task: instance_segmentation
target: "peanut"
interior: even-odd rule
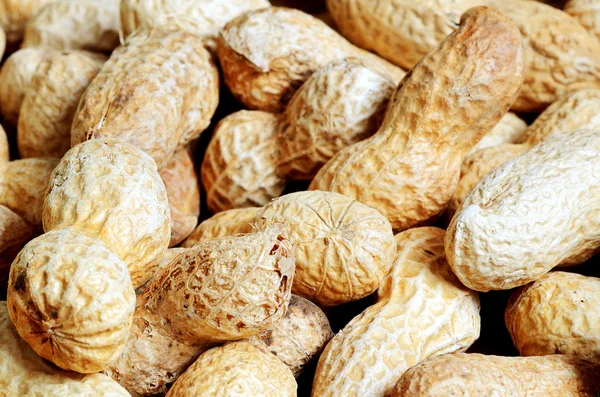
[[[290,368],[296,379],[302,372],[306,364],[319,355],[325,346],[333,336],[329,321],[321,309],[310,301],[296,295],[292,295],[287,312],[283,318],[277,322],[269,329],[260,334],[245,340],[246,341],[273,354]]]
[[[10,159],[10,147],[9,145],[7,136],[5,131],[3,127],[0,124],[0,163],[8,162]]]
[[[30,224],[36,232],[42,232],[42,218],[45,195],[52,173],[59,161],[57,158],[30,158],[3,163],[0,163],[0,205],[6,206]]]
[[[269,0],[128,0],[121,0],[121,21],[123,33],[126,37],[137,30],[147,28],[160,27],[186,31],[205,38],[206,45],[214,52],[216,45],[216,39],[221,28],[229,21],[249,11],[265,8],[270,6]]]
[[[83,375],[72,372],[67,372],[50,365],[35,353],[20,337],[10,319],[6,302],[0,302],[0,378],[3,382],[0,386],[0,392],[5,396],[59,396],[82,397],[86,396],[109,397],[129,397],[128,393],[116,382],[101,374],[95,374]]]
[[[134,287],[144,284],[154,273],[158,258],[167,247],[170,239],[170,216],[166,191],[153,160],[142,151],[124,142],[114,139],[96,139],[77,145],[67,152],[52,173],[43,207],[43,224],[45,232],[70,226],[74,226],[101,240],[127,264]]]
[[[382,71],[387,71],[396,83],[405,75],[404,71],[370,53],[355,47],[321,21],[301,11],[277,7],[271,7],[265,9],[247,13],[233,20],[226,25],[219,36],[217,52],[223,71],[225,83],[236,99],[247,108],[273,112],[281,112],[295,92],[311,74],[333,61],[349,57],[358,57]]]
[[[458,353],[432,358],[408,370],[402,377],[394,389],[392,397],[475,396],[504,396],[521,397],[536,396],[559,397],[592,397],[600,393],[600,384],[597,377],[599,366],[578,358],[564,355],[555,355],[540,357],[505,357]]]
[[[600,303],[600,279],[564,272],[550,272],[534,282],[514,292],[505,310],[505,322],[516,348],[524,356],[536,356],[560,353],[573,355],[596,362],[600,361],[600,319],[595,310]]]
[[[16,43],[22,40],[26,23],[46,4],[55,0],[0,0],[0,25],[6,34],[7,41],[10,43]]]
[[[27,88],[37,68],[42,61],[54,55],[53,51],[41,48],[26,48],[18,51],[14,53],[5,61],[0,70],[0,107],[5,120],[9,125],[17,126],[20,111],[23,99]]]
[[[462,161],[466,154],[504,115],[518,94],[523,71],[523,51],[519,32],[512,22],[495,10],[484,7],[471,8],[463,15],[460,27],[419,63],[401,83],[391,100],[382,125],[378,132],[370,138],[341,150],[320,170],[310,185],[310,189],[334,191],[346,195],[375,208],[388,218],[395,230],[403,230],[432,222],[443,212],[457,185]]]
[[[19,254],[11,266],[7,299],[9,314],[18,332],[37,354],[51,361],[61,368],[84,373],[98,372],[116,359],[124,347],[132,321],[135,304],[135,295],[125,263],[99,240],[71,227],[48,232],[28,243]]]
[[[430,227],[412,229],[396,235],[398,251],[391,271],[378,291],[378,301],[355,318],[329,342],[320,358],[312,389],[312,396],[388,396],[398,379],[408,368],[429,357],[451,352],[466,350],[479,336],[480,324],[478,295],[465,288],[452,273],[444,257],[444,230]]]
[[[595,214],[598,209],[590,197],[594,197],[600,184],[599,158],[600,142],[600,131],[588,130],[580,130],[552,134],[531,150],[501,165],[481,180],[466,198],[449,225],[446,240],[446,253],[450,266],[459,279],[469,288],[482,291],[513,288],[534,281],[559,264],[577,264],[583,262],[593,255],[600,245],[600,240],[596,237]]]
[[[295,268],[291,244],[281,236],[283,225],[274,225],[259,232],[241,236],[227,237],[196,245],[178,256],[157,274],[138,301],[133,324],[125,349],[119,359],[111,364],[106,372],[135,396],[160,394],[207,348],[226,341],[246,338],[263,332],[282,318],[288,307]]]
[[[270,199],[281,195],[287,182],[297,180],[310,180],[323,165],[340,150],[373,134],[379,127],[388,102],[394,90],[394,85],[391,79],[385,72],[381,73],[360,59],[350,58],[332,62],[312,75],[295,94],[281,116],[257,111],[241,111],[228,116],[219,123],[208,147],[202,166],[202,180],[207,193],[207,206],[213,213],[233,208],[266,205]]]
[[[83,93],[102,66],[106,59],[102,56],[78,51],[77,52],[59,53],[41,62],[25,92],[21,108],[18,124],[18,144],[19,152],[22,158],[33,157],[62,157],[70,147],[70,138],[71,126],[76,108]]]
[[[587,29],[589,33],[593,35],[598,39],[600,39],[600,4],[593,0],[570,0],[565,4],[564,11],[575,18],[579,23]]]
[[[175,258],[181,254],[186,251],[186,248],[180,247],[175,248],[170,248],[164,251],[159,260],[156,269],[155,273],[150,280],[148,280],[145,284],[140,286],[136,288],[136,294],[138,297],[143,294],[145,290],[151,282],[154,277],[154,275],[158,274],[172,262]]]
[[[202,354],[196,361],[175,383],[166,397],[204,396],[226,397],[295,397],[297,385],[291,372],[283,363],[270,354],[246,342],[235,342],[211,349]]]
[[[477,144],[468,152],[467,156],[468,156],[480,150],[504,144],[514,143],[518,142],[521,137],[527,129],[527,125],[523,120],[513,113],[511,112],[505,114],[495,127],[485,134]]]
[[[119,44],[119,0],[103,0],[67,1],[63,0],[53,2],[46,5],[28,22],[25,28],[22,48],[37,46],[53,48],[59,50],[84,50],[98,52],[109,52],[115,49]]]
[[[150,30],[128,37],[126,44],[117,48],[84,93],[74,117],[71,134],[72,146],[90,139],[111,137],[127,141],[152,156],[160,170],[164,167],[178,148],[182,148],[201,133],[208,125],[218,103],[219,93],[219,80],[217,68],[209,53],[203,48],[201,38],[182,32],[166,32]]]
[[[210,241],[216,238],[238,234],[246,234],[254,231],[253,223],[260,208],[252,207],[234,209],[220,212],[202,222],[188,237],[182,244],[182,247],[192,247],[200,242]]]
[[[20,217],[5,206],[0,205],[0,286],[5,288],[11,264],[19,252],[27,242],[33,238],[34,234],[32,228]]]
[[[200,214],[200,189],[198,177],[190,148],[186,147],[177,151],[173,156],[167,165],[160,173],[161,178],[165,185],[171,214],[171,235],[169,247],[177,245],[192,233],[198,224],[198,218]]]

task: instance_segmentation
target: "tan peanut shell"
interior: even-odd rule
[[[145,28],[152,28],[156,27],[182,30],[205,38],[206,45],[214,52],[216,45],[215,41],[221,28],[229,21],[249,11],[265,8],[270,6],[269,0],[121,0],[121,22],[124,36],[126,37],[137,30]]]
[[[207,348],[226,341],[243,339],[263,332],[283,317],[289,304],[295,267],[292,244],[283,237],[284,225],[273,225],[258,232],[240,236],[225,237],[196,245],[178,256],[157,275],[138,300],[133,326],[125,349],[120,358],[110,366],[106,372],[135,396],[161,393]]]
[[[299,296],[292,295],[287,312],[283,318],[277,322],[269,329],[258,335],[244,340],[271,353],[288,366],[296,378],[302,373],[306,364],[318,356],[329,341],[334,336],[327,317],[319,307],[310,301]]]
[[[175,383],[166,395],[170,397],[205,396],[218,397],[296,397],[297,384],[290,370],[274,356],[246,342],[235,342],[211,349],[203,353],[196,361]]]
[[[0,163],[8,162],[10,159],[10,148],[8,140],[7,135],[1,124],[0,126]]]
[[[245,208],[234,209],[220,212],[205,220],[195,229],[181,245],[184,247],[192,247],[196,244],[212,240],[216,238],[238,234],[252,233],[255,229],[254,224],[257,214],[260,209],[259,207],[247,207]]]
[[[517,290],[512,294],[505,312],[505,322],[515,346],[522,356],[539,356],[559,353],[572,355],[596,362],[600,361],[600,316],[596,310],[600,303],[600,279],[571,273],[557,271],[548,273],[529,285]]]
[[[6,206],[26,221],[37,231],[42,231],[42,218],[45,195],[52,173],[60,159],[47,157],[48,158],[32,158],[17,160],[0,164],[0,205]]]
[[[497,167],[520,154],[525,152],[542,141],[549,134],[586,128],[600,128],[600,114],[596,111],[600,105],[600,90],[594,89],[583,89],[564,97],[555,102],[542,113],[537,118],[516,141],[518,144],[507,144],[483,149],[470,154],[462,164],[460,180],[446,210],[446,217],[449,221],[470,192],[481,179]]]
[[[178,256],[182,253],[186,251],[186,248],[182,247],[177,247],[175,248],[170,248],[164,251],[159,260],[156,269],[155,273],[150,280],[143,285],[139,286],[136,290],[136,294],[138,297],[143,294],[148,285],[153,281],[154,275],[158,274],[165,268]]]
[[[430,223],[443,212],[457,185],[462,161],[466,154],[504,115],[518,94],[523,70],[523,55],[520,34],[512,22],[495,10],[484,7],[476,7],[464,14],[459,28],[412,69],[399,86],[391,100],[380,130],[370,138],[350,146],[337,153],[318,173],[309,188],[313,190],[327,190],[344,194],[379,210],[391,223],[396,231]]]
[[[169,247],[177,245],[192,233],[198,224],[198,218],[200,214],[200,192],[199,179],[196,171],[191,148],[185,147],[176,152],[168,163],[167,166],[160,171],[160,175],[165,186],[169,203],[171,218],[171,235]]]
[[[91,237],[72,227],[49,232],[29,242],[19,254],[11,266],[7,296],[7,301],[10,317],[22,338],[41,356],[49,360],[61,368],[84,373],[99,372],[118,356],[124,347],[132,321],[135,304],[135,295],[125,263],[97,238]]]
[[[598,39],[600,39],[600,4],[594,0],[570,0],[565,4],[564,11],[575,18],[581,25],[585,27],[590,34],[595,36]]]
[[[501,165],[481,180],[466,198],[449,225],[446,240],[446,253],[450,266],[459,279],[469,288],[480,291],[508,289],[526,284],[537,279],[559,264],[579,264],[590,258],[600,246],[600,240],[596,237],[595,214],[598,210],[594,198],[600,185],[600,130],[579,130],[552,134],[531,150]]]
[[[507,357],[458,353],[432,358],[408,370],[400,379],[393,391],[392,397],[414,397],[461,396],[465,397],[480,396],[541,397],[592,397],[600,394],[600,383],[597,376],[600,366],[575,357],[564,355],[555,355],[539,357]]]
[[[341,396],[386,396],[390,394],[399,377],[408,369],[426,358],[447,353],[466,350],[480,335],[479,299],[476,293],[465,288],[452,273],[444,257],[444,230],[431,227],[410,229],[397,235],[398,251],[391,271],[378,291],[378,301],[348,323],[329,343],[320,358],[313,384],[312,397]]]
[[[89,139],[106,138],[117,138],[128,142],[152,156],[160,170],[165,166],[177,149],[183,147],[202,132],[209,124],[219,100],[219,77],[217,68],[210,55],[203,47],[201,38],[180,31],[166,32],[153,29],[129,37],[126,43],[116,49],[84,93],[74,117],[70,139],[73,146]]]
[[[527,124],[515,114],[511,112],[505,114],[495,127],[485,134],[481,139],[468,153],[468,156],[480,150],[505,144],[517,143],[527,128]]]
[[[404,77],[405,72],[373,54],[355,47],[320,20],[298,10],[276,7],[270,7],[265,9],[247,13],[229,22],[220,33],[218,44],[218,56],[223,70],[225,83],[233,94],[246,108],[274,112],[281,112],[295,92],[311,74],[333,61],[349,57],[357,57],[378,68],[389,73],[395,83]]]
[[[258,111],[242,111],[228,116],[217,126],[207,150],[202,167],[203,184],[207,192],[207,206],[213,213],[233,208],[266,205],[270,199],[280,196],[287,182],[297,180],[310,180],[329,159],[343,148],[367,138],[377,131],[380,126],[388,102],[395,88],[393,81],[385,72],[381,72],[368,63],[357,58],[345,58],[330,63],[312,75],[294,95],[281,115],[277,117]]]
[[[9,43],[16,43],[22,40],[26,23],[27,23],[44,5],[56,0],[0,0],[0,25],[5,32]]]
[[[43,225],[45,231],[74,226],[103,241],[107,247],[122,258],[129,269],[134,287],[144,284],[153,275],[157,260],[163,251],[167,249],[170,238],[170,215],[166,190],[152,159],[142,151],[127,143],[116,139],[95,139],[75,146],[65,154],[51,176],[43,209]]]
[[[54,157],[61,158],[70,148],[71,125],[76,108],[83,93],[102,66],[106,58],[100,55],[77,51],[71,52],[59,53],[41,62],[27,88],[23,100],[18,125],[18,144],[19,152],[22,158],[33,157]]]
[[[38,46],[63,50],[84,50],[98,52],[109,52],[115,49],[119,44],[119,30],[120,26],[119,15],[119,0],[89,0],[67,1],[63,0],[49,3],[42,8],[26,25],[21,48]]]
[[[31,226],[27,224],[24,220],[5,206],[0,205],[0,287],[6,287],[6,283],[8,278],[10,267],[12,262],[25,244],[35,236]]]
[[[128,393],[116,382],[101,374],[90,374],[86,375],[64,371],[43,360],[40,356],[36,354],[17,332],[9,316],[6,301],[0,301],[0,380],[0,393],[5,396],[58,396],[81,397],[87,396],[108,397],[129,397]]]
[[[20,111],[23,99],[27,88],[40,63],[55,54],[53,50],[42,48],[24,48],[10,55],[4,62],[0,71],[0,109],[5,121],[11,125],[17,126]]]

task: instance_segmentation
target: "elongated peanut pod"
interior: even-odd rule
[[[501,119],[517,96],[522,81],[523,69],[523,50],[519,31],[512,22],[497,11],[484,7],[471,8],[463,15],[460,27],[416,66],[402,82],[391,100],[381,128],[374,136],[340,151],[322,168],[310,185],[310,189],[334,191],[346,195],[377,209],[388,218],[395,230],[403,230],[431,222],[443,212],[457,185],[462,161],[467,152]]]
[[[464,351],[478,338],[480,329],[479,302],[477,294],[464,287],[452,273],[444,257],[444,230],[430,227],[412,229],[396,235],[398,251],[394,264],[378,293],[378,302],[356,317],[330,341],[320,358],[313,384],[312,396],[385,396],[390,394],[399,377],[410,367],[429,357],[456,351]]]

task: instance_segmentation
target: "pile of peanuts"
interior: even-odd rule
[[[593,257],[600,249],[600,0],[577,0],[548,4],[532,0],[334,0],[308,1],[225,0],[0,0],[0,49],[4,56],[0,71],[0,309],[0,396],[269,397],[600,396],[600,281]]]

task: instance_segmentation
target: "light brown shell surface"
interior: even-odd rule
[[[168,397],[207,396],[214,397],[295,397],[297,393],[297,385],[292,373],[282,362],[272,355],[246,342],[235,342],[211,349],[202,354],[198,359],[175,383],[167,394]]]
[[[565,4],[564,11],[575,18],[583,26],[587,29],[589,33],[593,35],[598,39],[600,39],[600,3],[594,0],[570,0]]]
[[[446,239],[446,252],[450,266],[461,281],[470,288],[480,291],[484,291],[513,288],[534,281],[559,264],[575,264],[583,262],[593,255],[600,246],[596,221],[600,209],[592,198],[600,194],[600,130],[579,130],[552,134],[531,150],[501,165],[479,182],[464,201],[451,222]]]
[[[170,238],[170,215],[166,190],[152,159],[142,151],[125,142],[114,139],[95,139],[75,146],[65,154],[51,176],[43,210],[43,223],[45,231],[74,226],[100,239],[128,265],[134,287],[144,284],[153,274],[157,259],[167,249]]]
[[[119,359],[111,365],[107,373],[134,395],[152,395],[165,392],[168,384],[172,382],[207,348],[226,341],[242,339],[259,334],[272,326],[284,316],[289,303],[295,266],[291,243],[282,237],[283,225],[274,225],[262,231],[246,235],[221,238],[196,245],[178,256],[157,275],[138,300],[133,326],[125,350]]]
[[[2,65],[0,72],[0,108],[5,121],[14,126],[17,126],[20,111],[23,99],[27,88],[40,63],[55,54],[53,50],[41,48],[26,48],[18,51],[9,56]]]
[[[6,302],[1,301],[0,309],[0,393],[6,397],[19,396],[58,396],[81,397],[93,396],[102,397],[129,397],[129,393],[114,381],[102,374],[90,374],[86,375],[64,371],[53,366],[38,356],[24,340],[20,337],[10,319]]]
[[[119,37],[120,22],[119,17],[119,0],[105,0],[63,1],[49,3],[27,23],[21,48],[37,46],[52,48],[59,50],[69,50],[76,49],[100,52],[109,52],[113,50],[120,44]]]
[[[393,267],[378,292],[378,302],[350,321],[329,343],[320,358],[313,384],[312,397],[342,396],[354,397],[365,396],[388,396],[400,376],[408,369],[426,358],[451,352],[466,350],[480,335],[479,299],[476,293],[465,288],[452,273],[444,257],[444,230],[430,227],[412,229],[396,235],[398,251]]]
[[[205,38],[206,45],[214,51],[216,44],[216,39],[220,30],[226,23],[244,13],[254,10],[265,8],[270,6],[269,0],[121,0],[121,23],[125,38],[138,29],[158,27],[186,31]]]
[[[495,10],[484,7],[477,7],[464,14],[459,28],[418,64],[402,82],[391,100],[381,128],[374,136],[344,149],[336,154],[319,172],[310,185],[310,189],[336,191],[378,209],[390,221],[395,230],[403,230],[431,222],[443,212],[457,184],[463,157],[506,113],[519,91],[523,69],[523,51],[519,32],[512,22]]]
[[[600,362],[600,316],[597,310],[600,305],[600,279],[577,274],[557,271],[548,273],[536,281],[514,292],[510,299],[505,312],[505,322],[515,346],[522,356],[539,356],[559,353],[573,355],[596,362]]]
[[[101,68],[106,58],[103,56],[85,52],[77,52],[59,53],[41,62],[27,88],[23,100],[18,125],[18,143],[19,153],[22,158],[33,157],[55,157],[60,158],[70,149],[71,126],[74,114],[80,99],[85,90]]]
[[[107,138],[117,138],[128,142],[141,149],[153,157],[159,169],[164,168],[176,150],[200,135],[209,124],[219,101],[219,74],[211,55],[204,49],[201,38],[180,31],[168,32],[152,29],[129,37],[125,45],[118,47],[92,82],[82,97],[74,117],[71,140],[73,146],[88,139]]]
[[[518,142],[521,138],[527,128],[527,124],[515,114],[510,112],[505,114],[495,127],[485,134],[477,144],[469,151],[468,155],[475,153],[477,151],[496,146]]]
[[[283,113],[277,118],[258,112],[243,111],[229,117],[217,127],[214,137],[219,141],[209,145],[203,166],[204,180],[209,208],[214,212],[252,205],[265,205],[281,193],[281,181],[310,180],[327,161],[343,148],[369,137],[379,128],[389,100],[395,88],[393,81],[385,72],[380,72],[370,64],[357,58],[346,58],[330,63],[312,75],[294,95]],[[264,143],[256,147],[256,139],[248,139],[248,135],[260,137]],[[234,147],[222,145],[224,141],[234,142]]]
[[[182,253],[186,251],[186,248],[182,247],[176,247],[174,248],[170,248],[164,251],[159,260],[157,265],[155,274],[158,274],[165,268],[178,256]],[[138,297],[143,294],[143,293],[154,277],[154,275],[148,282],[141,286],[136,289],[136,294]]]
[[[6,287],[8,277],[11,264],[23,246],[35,236],[31,226],[27,224],[24,220],[5,206],[0,205],[0,287]]]
[[[328,319],[321,309],[309,300],[298,296],[292,295],[286,315],[269,329],[258,335],[245,340],[249,343],[268,351],[288,366],[296,378],[301,374],[307,364],[320,354],[333,335]]]
[[[10,148],[7,136],[4,128],[0,124],[0,163],[7,162],[10,160]]]
[[[258,212],[261,209],[257,207],[249,207],[245,208],[235,209],[220,212],[203,221],[182,244],[182,247],[192,247],[198,243],[212,240],[221,237],[239,234],[244,234],[253,232],[256,228],[253,226]]]
[[[44,5],[56,0],[0,0],[0,25],[5,32],[9,43],[18,43],[22,38],[26,23],[44,6]]]
[[[278,7],[271,7],[266,9],[247,13],[233,20],[224,27],[220,34],[218,44],[218,56],[223,70],[225,83],[236,98],[247,108],[275,112],[282,112],[294,93],[311,74],[333,61],[352,56],[362,59],[380,69],[389,73],[395,83],[404,77],[405,72],[373,54],[355,47],[323,22],[312,16],[297,10]]]
[[[333,306],[360,299],[369,295],[379,287],[392,265],[396,251],[396,244],[390,223],[377,210],[337,193],[317,191],[306,191],[286,195],[271,202],[258,213],[257,220],[261,229],[267,225],[280,223],[285,225],[288,237],[295,244],[296,269],[292,292],[311,300],[321,306]]]
[[[124,347],[133,318],[135,303],[135,295],[125,263],[98,239],[89,237],[72,227],[49,232],[29,242],[18,255],[11,267],[7,297],[9,314],[19,334],[38,354],[62,368],[83,373],[91,373],[100,371],[117,358]]]
[[[177,245],[192,233],[198,224],[198,218],[200,214],[200,192],[199,179],[196,171],[191,148],[187,147],[177,151],[173,156],[165,168],[161,170],[160,175],[165,186],[169,203],[171,218],[171,235],[169,247]]]
[[[449,396],[455,397],[490,396],[535,397],[594,397],[600,393],[600,383],[597,375],[600,367],[587,361],[564,355],[556,355],[540,357],[505,357],[476,354],[456,353],[433,358],[410,369],[402,377],[392,392],[392,397],[426,397]]]
[[[30,158],[3,163],[0,163],[0,205],[6,206],[30,224],[36,230],[41,232],[42,228],[42,218],[45,195],[52,173],[59,162],[58,158]]]

